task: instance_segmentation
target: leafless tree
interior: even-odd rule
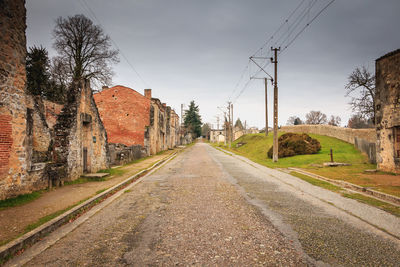
[[[331,115],[330,120],[328,122],[329,125],[336,126],[340,126],[341,122],[341,118],[338,116]]]
[[[326,124],[327,122],[327,116],[323,113],[320,111],[311,111],[307,114],[306,115],[306,124]]]
[[[68,18],[59,17],[56,21],[56,25],[53,31],[53,36],[55,40],[54,47],[58,53],[57,62],[64,71],[70,81],[82,79],[89,79],[97,84],[109,85],[113,74],[110,65],[119,61],[118,56],[118,51],[111,49],[111,40],[109,36],[105,34],[100,26],[94,25],[92,21],[83,15],[76,15]]]
[[[286,125],[298,125],[303,124],[302,120],[298,117],[296,116],[292,116],[288,118]]]
[[[372,120],[370,119],[367,120],[358,114],[355,114],[349,119],[347,127],[356,129],[367,128],[373,128],[374,126],[374,124]]]
[[[363,118],[369,120],[367,119],[372,119],[374,122],[375,114],[375,76],[367,70],[365,66],[360,67],[362,68],[357,67],[348,77],[348,82],[345,87],[346,91],[346,95],[344,96],[357,95],[352,97],[350,104],[353,110]]]

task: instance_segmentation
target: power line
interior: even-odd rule
[[[281,53],[285,50],[297,39],[300,34],[304,32],[304,31],[316,18],[332,4],[335,0],[331,0],[328,4],[317,13],[297,34],[282,50]]]
[[[134,72],[140,79],[145,86],[145,87],[150,88],[150,87],[148,84],[139,73],[123,52],[118,45],[110,35],[110,39],[114,45],[118,50],[127,63]],[[101,25],[101,23],[94,12],[85,0],[81,0],[81,3],[84,8],[87,11],[92,15],[99,25]]]

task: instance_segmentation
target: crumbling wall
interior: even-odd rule
[[[113,165],[120,165],[128,163],[140,158],[147,156],[147,152],[145,148],[143,146],[139,145],[127,146],[123,144],[118,144],[111,143],[109,144],[110,164]]]
[[[150,124],[148,133],[149,137],[150,154],[153,155],[164,150],[168,148],[167,146],[166,135],[167,116],[165,106],[164,108],[159,99],[153,98],[151,100]]]
[[[108,168],[109,164],[109,160],[106,131],[100,118],[92,93],[89,82],[87,81],[80,81],[74,83],[70,89],[68,96],[67,102],[59,116],[57,123],[54,127],[55,134],[53,159],[54,163],[53,170],[55,175],[60,181],[67,180],[74,180],[84,173],[96,172],[97,170]]]
[[[376,116],[377,148],[377,161],[379,170],[400,173],[400,49],[387,54],[376,60]]]

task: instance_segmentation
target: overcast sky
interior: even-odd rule
[[[27,46],[42,45],[48,49],[50,56],[54,56],[52,32],[57,17],[84,14],[103,27],[105,31],[116,43],[121,51],[142,77],[138,77],[121,54],[119,64],[114,66],[113,85],[125,85],[143,94],[143,88],[153,88],[153,96],[168,104],[180,114],[180,103],[187,105],[193,99],[199,106],[203,121],[216,124],[216,116],[222,114],[217,106],[226,106],[229,99],[234,100],[234,118],[238,117],[249,126],[264,127],[264,86],[262,80],[253,80],[247,88],[243,86],[258,68],[251,64],[240,81],[243,70],[247,65],[249,57],[266,42],[297,6],[304,1],[298,11],[315,0],[114,0],[28,0],[26,4],[27,10]],[[347,77],[355,67],[365,65],[374,73],[375,59],[393,50],[400,48],[400,0],[336,0],[284,51],[278,55],[279,124],[284,125],[290,116],[296,115],[303,119],[309,110],[319,110],[329,115],[336,115],[342,117],[342,125],[346,125],[351,113],[348,103],[350,99],[344,96]],[[304,24],[314,16],[330,0],[318,0],[305,19]],[[281,33],[288,32],[290,21],[295,19],[295,15],[281,29]],[[271,64],[266,70],[273,75]],[[271,89],[268,102],[272,103]],[[243,93],[236,97],[244,87]],[[272,115],[269,120],[272,127]]]

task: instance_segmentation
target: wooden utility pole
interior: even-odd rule
[[[228,135],[229,135],[228,139],[229,143],[229,147],[231,148],[231,102],[228,102]]]
[[[183,105],[185,104],[181,104],[181,126],[183,123]]]
[[[265,86],[265,135],[268,136],[268,107],[267,102],[268,104],[267,97],[267,85],[268,79],[266,78],[264,78]]]
[[[274,115],[273,142],[273,162],[277,162],[278,160],[278,95],[277,74],[277,62],[278,64],[277,56],[277,52],[280,51],[280,46],[279,48],[275,48],[271,47],[271,50],[274,51],[274,58],[275,59],[271,58],[271,62],[274,63]]]
[[[233,104],[231,104],[231,123],[232,121],[231,130],[231,142],[235,141],[234,140],[234,126],[233,111]]]

